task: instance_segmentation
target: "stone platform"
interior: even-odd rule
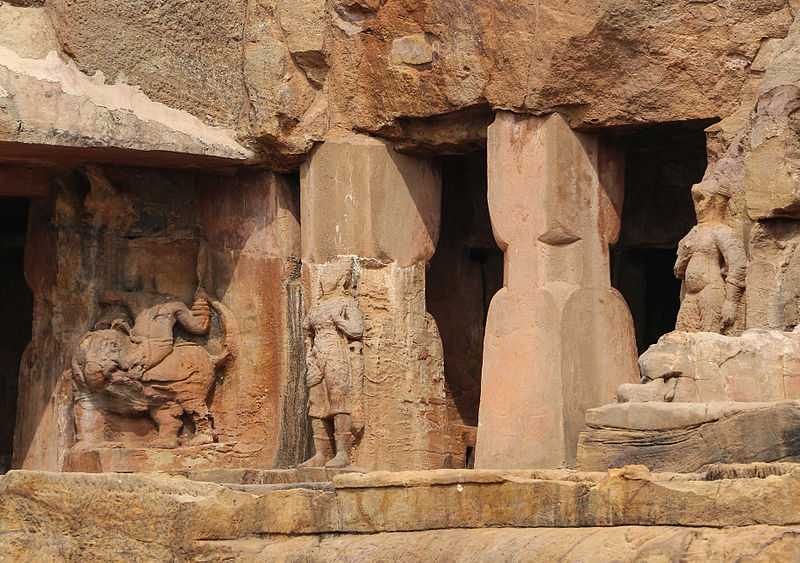
[[[426,561],[553,561],[728,560],[742,557],[752,561],[793,560],[800,558],[800,464],[764,464],[693,474],[657,474],[635,466],[607,472],[455,470],[335,475],[329,482],[287,484],[252,484],[273,479],[273,472],[223,470],[192,475],[196,478],[219,479],[219,483],[162,474],[59,474],[15,470],[0,478],[0,558],[16,561],[72,560],[333,561],[403,560]]]

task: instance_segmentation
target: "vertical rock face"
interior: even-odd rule
[[[351,455],[352,464],[365,469],[442,468],[452,462],[443,379],[444,372],[442,347],[435,321],[426,311],[425,288],[425,268],[434,251],[438,236],[441,190],[441,175],[428,160],[399,155],[382,142],[359,136],[336,137],[317,148],[301,173],[303,220],[302,219],[304,272],[310,309],[320,301],[320,277],[334,262],[349,258],[354,265],[352,293],[363,316],[363,372],[351,381],[352,413],[355,441]]]
[[[577,440],[585,409],[608,402],[619,384],[637,380],[636,351],[632,319],[622,297],[609,285],[608,246],[618,235],[622,193],[619,158],[603,150],[597,138],[573,133],[560,116],[525,118],[501,112],[489,132],[489,206],[496,239],[505,253],[505,285],[492,300],[486,329],[476,467],[553,467],[574,463]]]
[[[191,464],[234,465],[271,464],[276,453],[280,428],[281,393],[287,358],[285,264],[288,257],[299,253],[299,212],[293,188],[277,175],[254,172],[218,177],[176,172],[95,167],[62,179],[53,186],[53,197],[33,208],[27,270],[35,299],[33,340],[20,377],[21,398],[15,445],[15,466],[60,470],[73,439],[71,379],[57,376],[70,365],[78,339],[88,329],[142,313],[146,308],[166,301],[189,304],[200,287],[229,312],[226,318],[213,321],[208,339],[175,330],[175,348],[158,367],[163,370],[183,343],[196,342],[216,350],[222,337],[231,356],[224,370],[219,370],[207,395],[197,399],[207,406],[219,444],[208,444],[209,452],[188,452],[196,458]],[[181,468],[184,448],[161,450],[160,461],[137,452],[155,446],[153,421],[144,412],[137,415],[117,409],[102,409],[104,416],[95,436],[120,448],[112,457],[84,452],[71,468],[94,470],[120,470],[169,469],[171,464]],[[106,296],[125,293],[134,304],[125,309]],[[136,363],[121,362],[117,369],[130,375]],[[130,340],[141,341],[138,318]]]

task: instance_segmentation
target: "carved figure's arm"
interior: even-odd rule
[[[313,333],[309,319],[309,315],[305,315],[302,326],[304,338],[306,352],[310,351],[313,345]]]
[[[743,295],[746,281],[747,259],[743,243],[733,232],[729,227],[716,229],[714,233],[715,240],[725,262],[725,301],[722,312],[722,330],[728,328],[734,323],[737,307]]]
[[[203,335],[208,332],[210,325],[210,311],[208,302],[203,299],[196,299],[190,311],[184,303],[176,302],[174,312],[176,320],[189,332],[196,335]]]
[[[355,300],[350,300],[343,308],[341,315],[335,319],[335,323],[338,329],[342,331],[349,339],[357,340],[362,338],[364,330],[363,316]]]
[[[747,260],[743,242],[728,228],[718,229],[714,233],[716,242],[725,262],[726,268],[726,273],[725,277],[726,285],[726,299],[730,301],[738,303],[741,298],[746,282],[747,264]]]
[[[674,266],[674,276],[679,279],[684,279],[687,266],[691,258],[691,254],[688,248],[686,241],[691,233],[683,238],[679,243],[676,262]]]

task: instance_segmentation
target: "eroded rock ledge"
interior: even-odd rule
[[[238,483],[221,484],[159,474],[61,474],[15,470],[0,479],[0,547],[15,560],[68,559],[89,554],[98,559],[191,559],[218,560],[226,558],[278,560],[302,555],[310,560],[364,560],[376,556],[407,557],[412,546],[417,559],[434,560],[443,554],[461,560],[499,560],[547,545],[545,553],[572,561],[612,544],[619,560],[633,560],[651,553],[673,556],[722,557],[727,553],[748,553],[757,558],[800,556],[800,519],[795,508],[800,502],[800,466],[782,464],[770,477],[707,481],[705,474],[652,474],[639,465],[602,473],[584,473],[569,471],[477,471],[459,470],[335,475],[330,484],[252,485],[245,490]],[[215,474],[216,481],[255,480],[251,471]],[[769,475],[764,467],[757,467],[753,475]],[[268,483],[267,471],[256,480]]]

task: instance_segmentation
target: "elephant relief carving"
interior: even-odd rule
[[[86,333],[81,339],[74,354],[70,371],[75,393],[75,423],[77,435],[77,449],[106,445],[105,434],[107,413],[127,417],[150,417],[155,425],[157,434],[147,445],[151,447],[174,448],[180,445],[202,445],[216,442],[216,434],[207,402],[218,372],[235,354],[237,330],[231,312],[220,302],[210,298],[202,289],[198,289],[191,306],[167,296],[141,292],[107,292],[100,297],[101,304],[114,306],[136,315],[132,327],[126,318],[117,318]],[[213,313],[218,315],[224,333],[222,348],[218,353],[212,353],[203,346],[192,341],[177,341],[174,332],[177,325],[191,335],[204,336],[209,335]]]

